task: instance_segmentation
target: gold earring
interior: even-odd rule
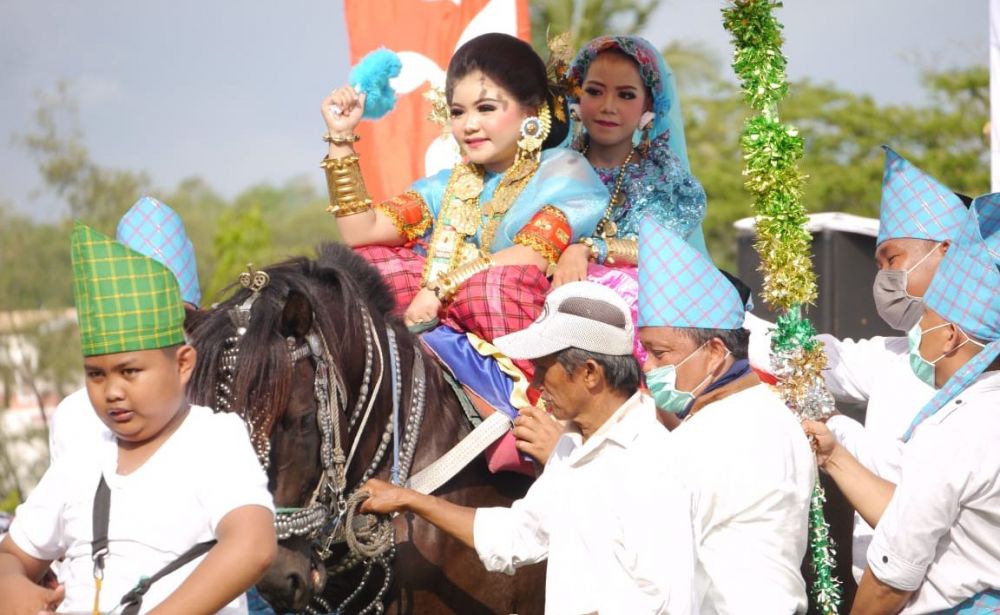
[[[523,120],[520,127],[521,139],[517,141],[518,153],[518,159],[537,159],[543,143],[551,131],[551,114],[547,103],[543,103],[537,116],[528,117]]]
[[[642,131],[642,135],[638,149],[643,157],[646,157],[648,154],[651,146],[650,133],[650,127],[648,124]]]

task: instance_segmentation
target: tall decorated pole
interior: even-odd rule
[[[802,307],[815,301],[817,290],[810,252],[811,236],[805,227],[807,218],[801,199],[805,178],[796,165],[803,154],[803,140],[794,127],[780,123],[777,106],[787,92],[786,59],[782,53],[782,27],[772,12],[783,4],[773,0],[731,0],[723,10],[724,26],[731,35],[734,46],[733,68],[741,82],[744,99],[753,111],[746,121],[741,139],[745,162],[746,186],[753,196],[756,232],[755,248],[760,257],[764,283],[762,297],[772,310],[781,312],[772,335],[771,350],[772,367],[779,381],[777,387],[787,405],[802,418],[817,420],[828,417],[833,412],[833,398],[826,388],[821,371],[827,365],[823,346],[815,338],[815,329],[802,313]],[[817,480],[812,496],[809,520],[811,560],[817,578],[811,590],[815,603],[825,615],[837,614],[841,599],[840,582],[833,576],[834,552],[822,506],[825,498],[821,485]]]

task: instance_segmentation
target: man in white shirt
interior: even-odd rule
[[[688,415],[671,434],[671,466],[691,493],[696,558],[695,585],[697,613],[802,613],[807,609],[806,587],[799,569],[807,548],[809,502],[816,479],[815,461],[798,421],[781,399],[750,370],[746,355],[749,332],[742,328],[747,302],[732,281],[676,234],[647,217],[640,223],[638,320],[639,336],[647,352],[646,381],[659,411]]]
[[[913,328],[922,313],[922,298],[942,259],[967,215],[967,209],[963,199],[886,146],[886,155],[876,256],[879,270],[873,286],[873,294],[877,310],[885,322],[895,329],[906,332]],[[839,442],[866,467],[879,476],[893,483],[899,480],[902,435],[916,413],[933,395],[934,389],[915,377],[909,367],[907,338],[903,336],[852,340],[841,340],[826,334],[817,337],[824,344],[829,364],[823,375],[829,390],[839,402],[867,404],[864,425],[844,415],[835,415],[826,422]],[[748,314],[747,325],[753,333],[750,346],[751,364],[769,369],[769,323]],[[858,582],[866,564],[866,553],[874,530],[856,513],[852,549],[852,571]],[[977,198],[986,212],[996,212],[999,194]]]
[[[509,508],[472,509],[373,479],[363,487],[371,493],[361,510],[375,513],[414,512],[475,549],[486,568],[511,574],[518,567],[548,559],[545,612],[553,614],[616,613],[693,613],[691,580],[693,559],[689,498],[670,474],[666,454],[671,445],[669,433],[657,422],[652,400],[638,391],[641,369],[632,355],[634,332],[628,305],[611,290],[593,282],[575,282],[561,286],[548,296],[541,316],[526,330],[496,339],[494,344],[509,358],[530,359],[535,366],[534,383],[553,416],[568,423],[541,476],[524,497]]]
[[[835,441],[821,423],[805,422],[805,429],[816,438],[818,459],[855,507],[876,530],[867,554],[868,565],[858,591],[852,613],[995,613],[1000,611],[1000,452],[1000,422],[997,415],[1000,399],[1000,237],[996,233],[984,239],[976,203],[925,295],[926,311],[910,338],[909,358],[913,374],[936,389],[934,397],[922,408],[906,431],[898,487],[872,474]]]
[[[165,265],[177,279],[186,310],[197,310],[201,297],[193,245],[189,239],[179,215],[167,205],[150,196],[143,196],[123,215],[116,230],[116,239],[128,247]],[[76,447],[88,448],[111,433],[98,417],[89,400],[85,387],[64,398],[57,406],[49,424],[49,441],[50,461],[54,461]]]

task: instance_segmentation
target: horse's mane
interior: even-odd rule
[[[374,267],[349,247],[341,243],[329,242],[321,245],[317,248],[318,257],[316,261],[317,267],[334,269],[339,270],[341,279],[351,280],[356,284],[369,305],[382,315],[389,315],[396,307],[395,299],[390,289]]]
[[[283,330],[285,304],[292,294],[300,295],[313,307],[312,316],[325,338],[335,361],[348,348],[359,342],[363,333],[356,301],[362,301],[378,324],[398,320],[391,313],[395,306],[393,295],[376,270],[347,246],[337,243],[326,243],[317,248],[318,258],[314,260],[298,257],[264,268],[271,279],[254,302],[249,326],[239,341],[238,369],[229,388],[231,410],[240,414],[250,423],[268,431],[288,403],[292,387],[290,357],[286,338],[294,336],[296,332]],[[234,294],[207,313],[193,320],[190,335],[198,353],[198,360],[188,388],[189,399],[194,403],[215,407],[221,378],[220,367],[236,330],[228,311],[244,302],[251,292],[235,283],[225,290]]]

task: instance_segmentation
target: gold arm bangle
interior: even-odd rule
[[[327,211],[337,217],[342,217],[361,213],[371,209],[372,201],[366,189],[363,177],[360,170],[359,157],[355,154],[340,158],[324,158],[320,165],[325,171],[330,202]]]
[[[606,238],[605,240],[607,247],[607,257],[605,262],[608,264],[622,264],[635,265],[638,261],[638,243],[636,239],[632,238]]]
[[[360,136],[352,133],[346,135],[334,135],[328,132],[323,135],[322,140],[327,143],[337,146],[351,145],[356,142],[360,141]]]
[[[460,266],[449,272],[440,276],[436,279],[427,284],[427,288],[433,291],[439,300],[443,302],[450,298],[459,288],[465,282],[476,275],[489,269],[495,264],[491,256],[485,256]]]

